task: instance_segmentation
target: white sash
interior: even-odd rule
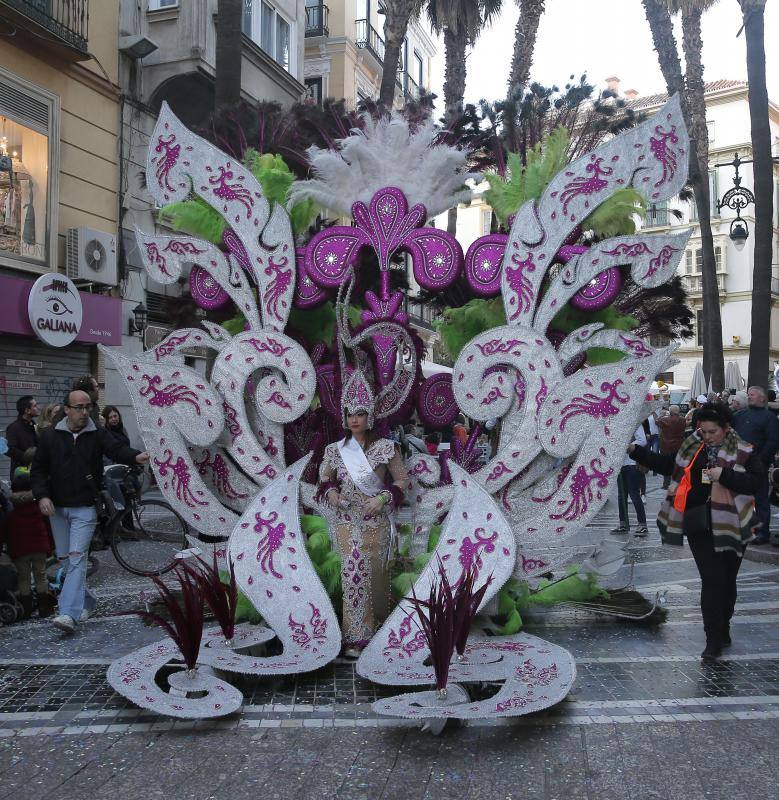
[[[374,497],[384,490],[383,483],[371,466],[362,448],[352,436],[348,441],[344,439],[337,444],[344,464],[355,486],[365,495]]]

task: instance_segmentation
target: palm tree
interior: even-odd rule
[[[406,36],[410,19],[418,16],[424,4],[424,0],[386,0],[383,6],[385,17],[383,32],[385,43],[382,77],[379,95],[379,102],[389,109],[393,107],[397,75],[403,43]]]
[[[214,111],[218,111],[224,107],[233,106],[239,102],[241,89],[242,29],[243,0],[219,0],[218,5],[216,31],[215,86]]]
[[[492,21],[501,11],[502,0],[427,0],[427,14],[433,29],[439,34],[443,32],[445,49],[444,120],[446,126],[451,127],[462,114],[466,80],[466,53],[468,46],[473,45],[484,27]],[[456,233],[457,208],[449,209],[447,228],[450,233]]]
[[[702,60],[701,15],[715,0],[642,0],[660,65],[669,94],[679,93],[682,99],[682,106],[691,141],[690,176],[693,187],[700,229],[703,260],[702,274],[703,326],[702,333],[704,370],[716,391],[724,387],[724,362],[719,295],[717,283],[716,263],[711,225],[711,200],[709,186],[709,161]],[[682,71],[671,15],[681,11],[682,27],[682,44],[685,60],[685,74]]]
[[[515,42],[508,84],[507,99],[515,98],[520,99],[524,89],[527,85],[532,64],[537,33],[541,17],[545,9],[545,0],[517,0],[520,7],[519,16],[515,30]]]
[[[773,167],[767,96],[764,33],[764,11],[767,0],[739,0],[742,11],[746,39],[755,205],[754,256],[752,302],[751,338],[747,384],[765,386],[769,367],[770,325],[772,300],[771,281],[773,198]]]

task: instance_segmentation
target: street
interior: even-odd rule
[[[745,560],[739,577],[739,600],[733,624],[733,645],[720,662],[703,664],[698,657],[705,643],[697,600],[699,580],[689,551],[662,547],[653,524],[648,539],[631,542],[634,584],[648,596],[666,590],[669,620],[657,630],[562,608],[526,616],[526,630],[572,650],[579,674],[573,691],[564,702],[546,712],[496,724],[451,725],[439,738],[420,732],[418,722],[378,718],[369,708],[374,698],[394,693],[356,678],[351,663],[339,661],[309,676],[234,680],[246,697],[241,713],[217,722],[175,722],[132,707],[105,683],[105,668],[114,655],[162,638],[159,630],[145,626],[138,618],[109,615],[138,605],[138,592],[149,584],[118,569],[108,551],[100,553],[101,568],[94,579],[101,611],[72,638],[63,638],[46,623],[33,621],[0,630],[0,724],[3,797],[38,798],[56,793],[73,798],[134,797],[212,798],[254,791],[266,798],[519,798],[733,798],[773,795],[779,776],[773,743],[779,720],[779,560],[770,548],[762,548],[764,562]],[[598,542],[617,521],[610,505],[579,539]],[[652,521],[662,496],[659,479],[649,476],[648,515]],[[631,580],[627,565],[607,585],[620,587]]]

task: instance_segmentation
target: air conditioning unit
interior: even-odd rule
[[[85,227],[68,229],[66,244],[66,258],[67,276],[75,281],[95,283],[114,287],[117,282],[116,240],[114,236],[105,232]]]

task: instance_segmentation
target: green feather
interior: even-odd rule
[[[522,618],[515,607],[510,613],[504,625],[498,630],[498,634],[503,636],[516,634],[522,627]]]
[[[159,221],[182,233],[202,238],[215,244],[221,244],[222,235],[227,226],[225,219],[201,198],[197,197],[194,199],[177,202],[167,205],[160,209],[158,217]]]

